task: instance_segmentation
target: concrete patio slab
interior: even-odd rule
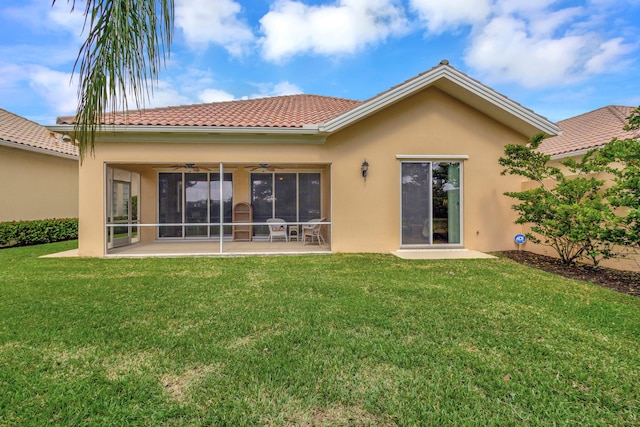
[[[435,250],[399,250],[391,253],[400,258],[410,260],[426,260],[455,259],[491,259],[496,257],[492,255],[477,251],[465,249]]]

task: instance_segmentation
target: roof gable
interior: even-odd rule
[[[64,157],[78,158],[78,150],[76,146],[64,140],[62,135],[50,131],[46,128],[25,118],[0,108],[0,144],[11,147],[41,152],[48,154]]]
[[[615,137],[621,139],[631,138],[639,136],[637,132],[623,130],[624,125],[628,124],[626,119],[636,107],[610,105],[565,120],[559,121],[558,125],[563,134],[544,139],[539,148],[540,152],[556,157],[569,156],[573,154],[578,154],[583,151],[602,146]]]
[[[532,136],[537,133],[544,132],[551,135],[556,135],[559,130],[554,123],[504,96],[485,85],[450,66],[447,60],[443,60],[439,65],[405,82],[377,95],[345,113],[326,122],[320,128],[327,132],[333,132],[344,128],[408,97],[431,86],[435,87],[502,123],[527,136]]]

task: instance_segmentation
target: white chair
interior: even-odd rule
[[[277,238],[284,238],[288,243],[287,228],[286,223],[283,219],[277,218],[272,218],[265,221],[268,223],[269,233],[269,241],[273,242],[274,237]]]
[[[307,236],[311,239],[309,243],[313,243],[315,239],[319,245],[325,243],[325,240],[321,232],[322,222],[326,219],[324,218],[313,219],[307,223],[302,225],[302,241],[306,243]]]

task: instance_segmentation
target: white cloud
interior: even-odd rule
[[[2,14],[13,21],[18,22],[36,31],[42,31],[43,28],[53,32],[65,32],[73,35],[79,37],[81,33],[84,21],[85,2],[81,1],[76,2],[73,13],[71,13],[72,6],[63,0],[59,0],[53,5],[48,1],[35,0],[30,2],[24,2],[21,6],[8,7],[1,10]]]
[[[490,81],[514,81],[531,88],[551,85],[562,81],[567,82],[575,75],[575,67],[582,61],[583,51],[589,42],[586,37],[571,36],[555,39],[531,35],[528,31],[527,25],[524,21],[508,17],[494,18],[474,39],[465,57],[467,63],[487,75]]]
[[[150,108],[183,105],[193,103],[193,100],[179,91],[171,82],[164,80],[160,80],[154,88],[148,100],[145,100],[144,108]],[[131,97],[129,99],[134,100]]]
[[[85,8],[84,2],[76,2],[73,12],[67,3],[63,1],[58,1],[56,4],[49,8],[45,22],[48,28],[55,29],[64,30],[77,37],[81,35],[85,20],[84,14]]]
[[[461,26],[482,23],[488,17],[491,11],[491,0],[450,0],[444,1],[422,0],[410,0],[410,5],[412,9],[418,13],[419,19],[425,22],[428,30],[434,34],[440,34],[445,31],[455,29]]]
[[[498,2],[487,24],[474,27],[464,59],[467,64],[479,72],[488,83],[507,82],[514,82],[529,88],[551,87],[583,80],[586,76],[612,70],[606,65],[621,61],[624,56],[633,49],[620,38],[607,39],[597,30],[588,6],[549,10],[552,0],[506,0]]]
[[[298,87],[298,86],[287,81],[278,83],[273,86],[272,94],[275,96],[294,95],[303,93],[302,89]]]
[[[176,27],[182,30],[188,43],[192,44],[196,47],[205,47],[211,43],[221,45],[233,55],[241,55],[254,40],[254,36],[250,27],[237,18],[241,10],[241,6],[238,2],[231,0],[176,0],[175,9]]]
[[[393,35],[400,35],[407,32],[408,22],[401,7],[395,5],[394,0],[339,0],[335,5],[308,6],[298,1],[288,0],[277,0],[271,9],[260,21],[264,35],[261,40],[264,58],[271,61],[279,61],[298,54],[307,52],[324,55],[330,55],[352,53],[366,46],[380,42]]]
[[[276,96],[281,96],[301,94],[305,92],[301,88],[294,84],[287,81],[276,83],[264,83],[256,84],[260,92],[256,94],[252,94],[249,98],[258,98]]]
[[[622,38],[615,38],[601,43],[596,52],[585,64],[585,69],[587,73],[598,73],[605,72],[620,66],[620,58],[633,50],[632,46],[624,43]]]
[[[49,105],[57,115],[70,114],[75,113],[77,105],[77,86],[75,82],[72,82],[70,73],[61,72],[38,66],[28,70],[28,78],[30,87],[43,98],[45,104]]]
[[[16,64],[6,64],[0,63],[0,88],[11,88],[16,87],[23,79],[24,81],[25,72],[23,68]]]
[[[200,101],[206,103],[219,102],[232,101],[236,98],[233,95],[225,91],[218,89],[209,88],[202,91],[198,96]]]

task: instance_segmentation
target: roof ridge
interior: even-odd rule
[[[620,111],[619,106],[612,105],[608,105],[606,108],[617,118],[620,120],[623,125],[627,125],[627,115],[623,113]]]

